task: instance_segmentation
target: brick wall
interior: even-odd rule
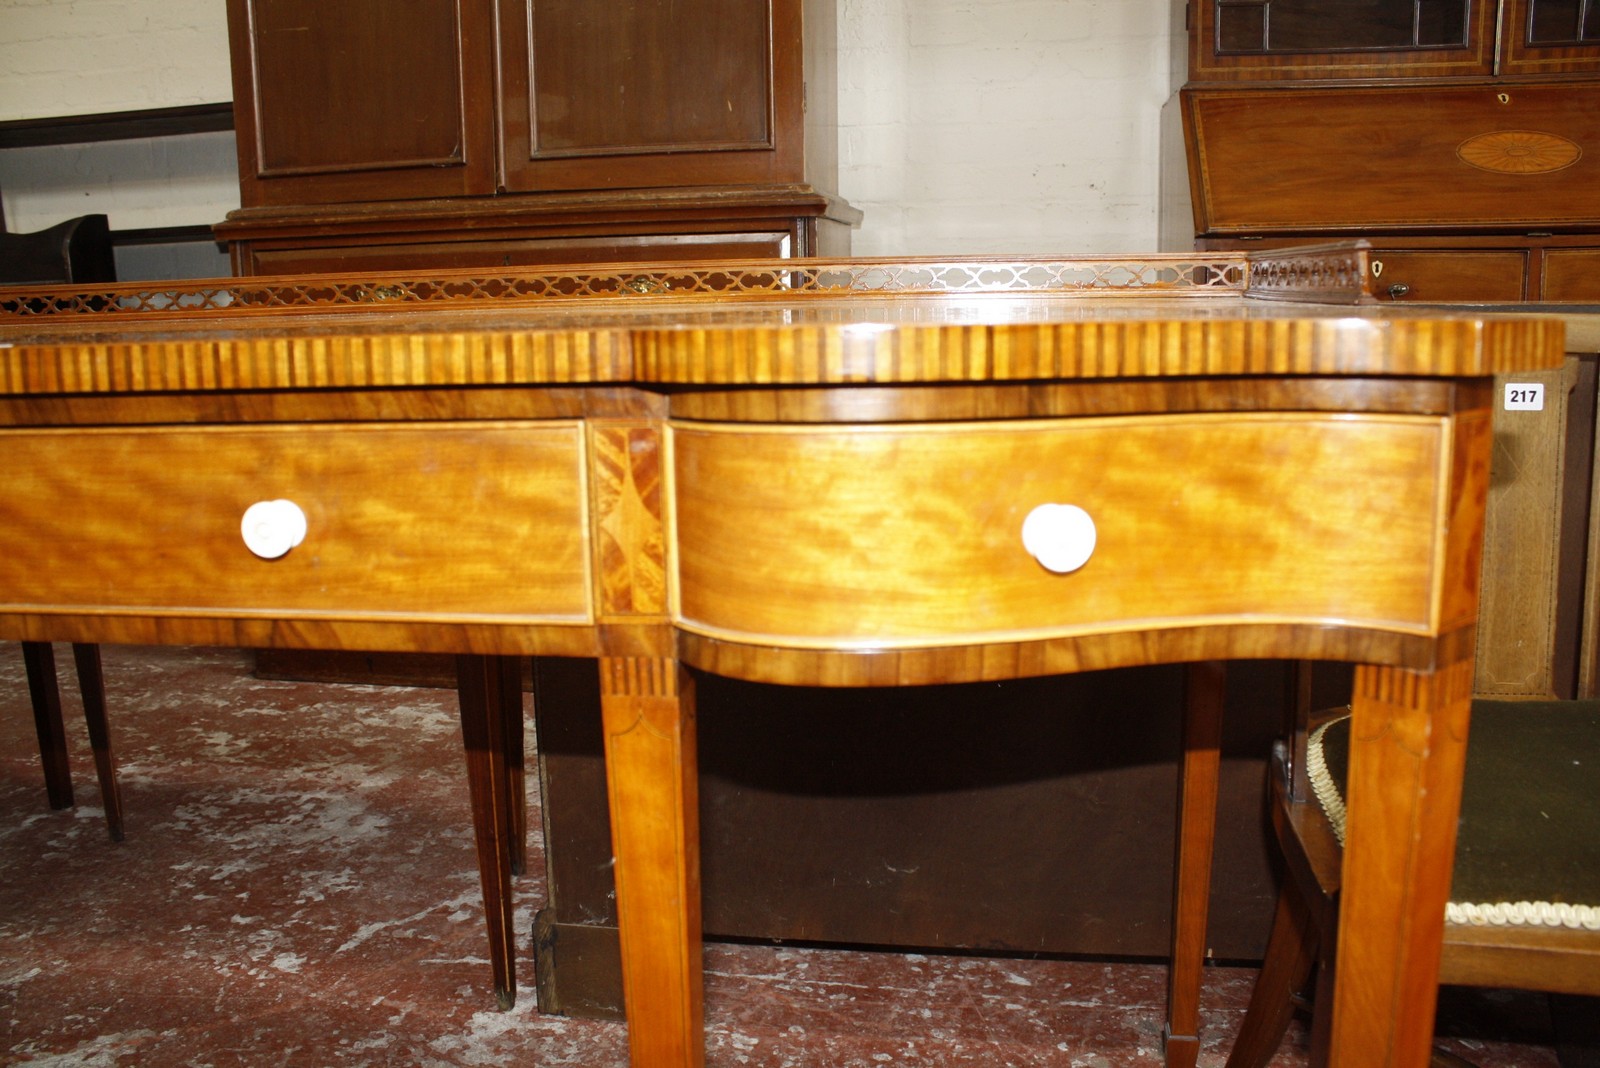
[[[218,102],[232,98],[223,0],[0,0],[0,120],[115,111]]]
[[[963,252],[1131,252],[1155,248],[1159,183],[1159,109],[1169,95],[1170,1],[1166,0],[840,0],[840,193],[867,213],[854,247],[864,255]]]

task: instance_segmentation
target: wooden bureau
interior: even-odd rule
[[[1171,200],[1163,228],[1168,246],[1216,249],[1360,237],[1373,244],[1374,294],[1382,301],[1600,301],[1600,73],[1600,21],[1592,7],[1556,0],[1469,0],[1463,3],[1373,3],[1356,6],[1325,0],[1181,0],[1173,5],[1181,54],[1173,57],[1174,84],[1183,86],[1167,107]]]

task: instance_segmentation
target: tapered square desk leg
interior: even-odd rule
[[[526,874],[527,852],[527,816],[525,764],[525,721],[523,705],[522,669],[524,658],[505,656],[496,658],[499,662],[499,696],[501,703],[501,725],[504,736],[504,752],[507,832],[509,848],[509,868],[511,875],[520,877]]]
[[[1183,742],[1179,770],[1178,821],[1174,873],[1172,936],[1166,1024],[1163,1039],[1166,1068],[1195,1068],[1199,1050],[1199,998],[1206,947],[1208,910],[1215,835],[1226,668],[1220,661],[1193,663],[1186,668]]]
[[[611,657],[600,659],[600,683],[622,959],[623,989],[629,1032],[631,1062],[636,1068],[674,1068],[703,1065],[702,947],[695,721],[692,679],[673,658]]]
[[[458,692],[478,860],[490,946],[490,957],[496,1001],[502,1009],[510,1009],[515,1003],[514,936],[513,900],[510,883],[513,856],[511,807],[508,785],[506,715],[513,713],[520,717],[521,684],[518,661],[513,657],[462,655],[457,658]]]
[[[123,813],[116,772],[116,761],[111,741],[105,694],[104,678],[99,645],[86,643],[72,643],[72,649],[79,680],[81,697],[110,837],[119,842],[124,839]]]
[[[1330,1061],[1337,1068],[1422,1068],[1429,1063],[1445,909],[1449,892],[1470,711],[1474,664],[1469,658],[1430,674],[1366,666],[1358,668],[1354,689],[1347,795],[1347,831],[1343,864]]]

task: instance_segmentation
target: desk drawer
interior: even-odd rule
[[[685,629],[716,638],[787,647],[874,648],[1027,640],[1148,628],[1234,623],[1346,623],[1407,634],[1437,629],[1436,561],[1440,558],[1449,453],[1448,422],[1437,417],[1270,415],[1177,416],[837,428],[677,424],[672,433],[679,622]],[[1068,574],[1049,571],[1025,551],[1020,530],[1031,511],[1045,502],[1078,505],[1091,516],[1098,538],[1088,562]]]
[[[1373,289],[1381,300],[1421,302],[1466,301],[1510,303],[1526,299],[1527,253],[1520,250],[1460,250],[1422,251],[1374,249],[1370,256]]]
[[[584,622],[590,617],[581,425],[575,422],[503,424],[468,423],[11,431],[0,433],[6,471],[0,494],[0,607],[42,610],[328,619]],[[304,541],[277,559],[260,559],[241,537],[241,516],[254,501],[292,499],[307,517]]]

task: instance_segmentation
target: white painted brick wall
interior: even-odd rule
[[[229,101],[232,97],[224,0],[0,0],[0,120],[105,112]]]
[[[232,96],[223,0],[0,0],[0,119],[34,118],[225,102]],[[237,167],[231,134],[210,134],[137,141],[15,149],[0,153],[0,195],[9,227],[23,232],[84,213],[105,212],[118,229],[215,223],[238,204]]]
[[[867,214],[853,246],[862,255],[966,253],[1135,252],[1157,247],[1159,109],[1169,94],[1170,0],[839,0],[840,194]],[[227,100],[230,94],[223,0],[0,0],[0,119],[136,109]],[[11,225],[20,230],[86,211],[106,211],[117,228],[215,222],[238,203],[230,152],[203,138],[171,139],[151,157],[108,146],[0,152],[0,186]]]
[[[0,153],[0,191],[9,227],[22,233],[90,212],[106,212],[114,229],[138,229],[215,223],[239,204],[237,158],[232,133],[221,132],[150,139],[12,149]]]
[[[840,0],[840,193],[867,214],[853,245],[859,255],[900,254],[1146,251],[1156,246],[1159,185],[1159,110],[1169,94],[1170,0]]]

